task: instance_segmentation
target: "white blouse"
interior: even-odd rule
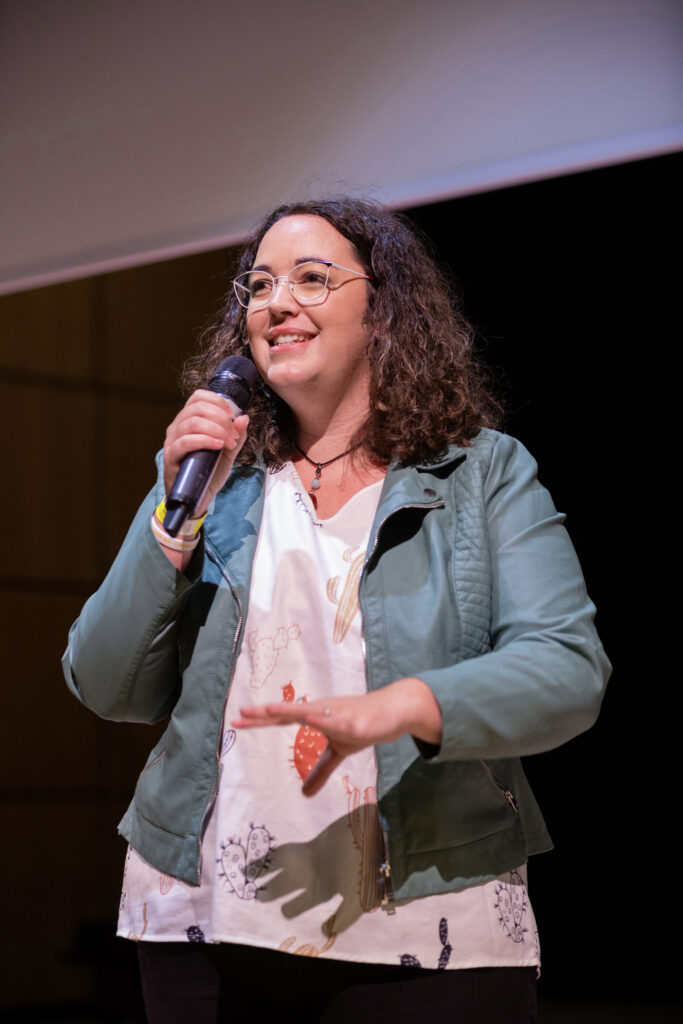
[[[443,969],[488,966],[539,966],[540,956],[537,930],[526,887],[525,865],[492,881],[461,891],[395,904],[390,913],[381,908],[378,865],[382,859],[382,841],[376,806],[376,757],[372,746],[345,759],[316,797],[303,797],[300,785],[326,745],[318,730],[299,725],[235,731],[230,724],[241,706],[278,701],[302,701],[366,693],[357,586],[381,489],[381,480],[356,494],[333,517],[320,521],[293,465],[267,475],[264,514],[257,544],[244,639],[227,701],[217,801],[203,841],[201,884],[196,888],[160,873],[128,848],[117,934],[143,940],[233,942],[300,954],[363,962],[418,965]]]

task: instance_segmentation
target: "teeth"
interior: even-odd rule
[[[272,339],[272,344],[278,346],[276,345],[292,344],[290,343],[302,342],[308,340],[307,337],[301,334],[281,334]]]

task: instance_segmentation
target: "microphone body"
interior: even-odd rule
[[[166,499],[167,512],[164,521],[164,528],[169,535],[176,536],[186,519],[192,516],[204,497],[220,455],[220,450],[203,449],[189,454],[184,458],[172,487]],[[231,356],[220,363],[206,389],[220,395],[228,404],[236,416],[241,415],[248,407],[252,398],[254,386],[258,378],[258,373],[253,363],[244,356]]]

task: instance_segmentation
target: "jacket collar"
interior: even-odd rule
[[[450,464],[459,462],[466,457],[470,448],[461,446],[451,445],[443,457],[434,462],[426,463],[416,463],[414,467],[418,472],[428,472],[442,469]]]
[[[205,525],[206,543],[210,553],[222,563],[230,566],[230,576],[236,580],[248,580],[255,552],[263,509],[266,468],[261,462],[250,466],[243,466],[233,473],[212,504]],[[371,534],[375,532],[386,518],[399,508],[410,507],[433,508],[443,506],[445,494],[444,482],[450,476],[449,467],[454,468],[467,457],[467,449],[453,445],[444,456],[436,462],[405,467],[392,462],[388,468]]]
[[[390,463],[380,501],[380,507],[384,506],[389,498],[395,505],[414,504],[429,506],[442,503],[435,499],[444,492],[443,481],[447,480],[452,470],[467,457],[467,449],[453,445],[442,458],[432,463],[419,463],[412,466],[402,466],[395,462]]]

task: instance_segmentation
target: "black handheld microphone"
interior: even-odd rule
[[[168,534],[175,537],[186,519],[191,516],[202,501],[221,452],[209,449],[192,452],[184,458],[172,487],[166,499],[166,514],[163,525]],[[242,414],[248,407],[252,399],[254,386],[258,378],[258,373],[252,361],[242,356],[237,355],[226,358],[218,365],[207,389],[220,395],[227,401],[236,416]]]

